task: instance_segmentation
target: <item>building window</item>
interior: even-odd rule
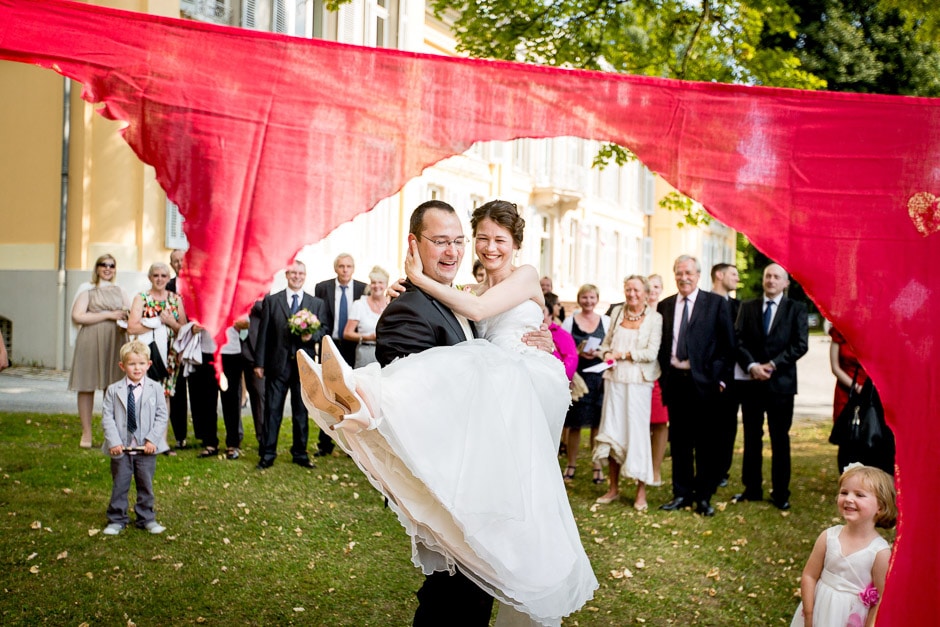
[[[167,198],[166,205],[166,226],[165,247],[169,249],[188,249],[189,245],[183,229],[183,224],[185,219],[180,212],[178,206]]]
[[[444,200],[444,188],[438,185],[430,184],[427,187],[427,194],[428,200]]]

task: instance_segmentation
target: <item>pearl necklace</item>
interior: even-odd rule
[[[634,322],[641,320],[645,316],[646,310],[645,307],[642,312],[637,315],[631,315],[629,310],[625,309],[624,314],[625,318],[629,321]]]

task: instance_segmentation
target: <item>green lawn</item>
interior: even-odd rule
[[[101,535],[110,488],[109,460],[103,453],[78,449],[79,431],[77,416],[0,413],[0,567],[3,571],[0,623],[7,625],[281,625],[408,625],[415,606],[414,592],[423,579],[410,562],[410,546],[395,517],[347,457],[329,457],[310,472],[290,464],[285,449],[274,467],[262,473],[254,469],[257,458],[248,420],[245,454],[241,460],[198,459],[194,450],[159,459],[155,481],[159,521],[169,529],[160,537],[130,528],[116,538]],[[736,483],[716,494],[717,515],[709,520],[686,512],[635,512],[627,501],[605,506],[592,504],[606,487],[590,484],[589,456],[585,449],[569,496],[600,586],[594,599],[564,625],[786,625],[796,608],[799,573],[818,533],[835,521],[835,449],[826,442],[828,424],[801,423],[793,431],[793,510],[781,513],[768,503],[730,504]],[[670,498],[668,487],[650,489],[651,509]],[[285,421],[281,449],[290,446],[290,421]]]

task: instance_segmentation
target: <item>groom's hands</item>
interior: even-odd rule
[[[538,331],[532,331],[528,332],[522,336],[522,341],[526,344],[547,352],[552,353],[556,350],[551,333],[548,329],[548,325],[543,323]]]

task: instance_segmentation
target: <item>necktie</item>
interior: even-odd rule
[[[772,317],[772,308],[775,304],[775,301],[769,300],[766,305],[763,316],[763,325],[765,336],[769,334],[769,330],[771,325]]]
[[[133,384],[128,386],[127,407],[127,431],[128,435],[133,435],[137,429],[137,416],[135,395],[135,391],[138,386]]]
[[[676,358],[681,361],[687,360],[689,357],[687,343],[687,332],[689,321],[689,303],[688,298],[683,298],[684,303],[677,340],[676,354]]]
[[[346,299],[346,291],[348,286],[342,285],[340,286],[341,292],[341,296],[339,306],[339,314],[338,319],[337,332],[336,336],[342,338],[348,317],[348,307]]]
[[[293,294],[292,297],[290,309],[290,312],[292,315],[297,313],[299,309],[299,298],[298,294]]]

